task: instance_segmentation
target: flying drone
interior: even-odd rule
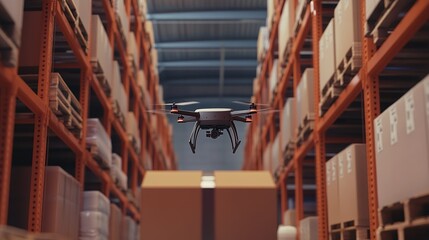
[[[236,103],[249,105],[249,109],[243,110],[235,110],[228,108],[207,108],[197,109],[194,111],[180,110],[179,106],[196,104],[199,102],[191,101],[193,102],[171,103],[164,104],[171,106],[169,113],[179,115],[176,122],[180,123],[195,122],[193,129],[190,136],[189,143],[192,152],[195,154],[197,138],[201,129],[206,130],[206,137],[216,139],[223,134],[223,131],[226,130],[231,141],[233,153],[235,153],[241,142],[238,137],[237,129],[233,121],[248,123],[252,122],[252,115],[260,111],[266,111],[269,109],[263,109],[257,110],[255,106],[264,104],[249,103],[234,101]]]

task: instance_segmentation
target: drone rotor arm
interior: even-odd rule
[[[201,117],[199,116],[201,115],[197,112],[182,110],[178,110],[175,112],[170,112],[177,115],[182,115],[189,116],[197,118]]]
[[[234,116],[231,118],[235,121],[243,122],[247,123],[246,118],[239,116]]]

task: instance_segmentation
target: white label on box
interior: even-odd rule
[[[407,134],[408,134],[412,133],[415,129],[414,110],[414,96],[412,91],[410,91],[410,93],[405,96],[405,105],[406,123],[406,130]]]
[[[338,158],[338,163],[339,173],[339,177],[340,179],[344,177],[344,160],[342,155],[339,155]]]
[[[336,174],[336,162],[334,161],[333,160],[331,164],[332,170],[331,175],[332,173],[332,179],[331,177],[332,182],[335,182],[337,177]]]
[[[392,145],[398,142],[398,134],[397,127],[398,119],[397,110],[395,105],[392,105],[390,109],[389,110],[390,129],[390,144]]]
[[[382,150],[383,152],[383,147],[382,136],[383,132],[382,121],[381,117],[377,119],[375,123],[375,135],[376,147],[377,151],[379,154]]]
[[[347,162],[347,174],[350,174],[352,171],[352,154],[351,149],[348,149],[346,153],[347,157],[346,156]]]
[[[331,181],[331,169],[330,162],[326,163],[326,175],[327,185],[330,185]]]

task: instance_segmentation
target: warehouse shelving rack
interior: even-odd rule
[[[331,143],[340,144],[348,144],[356,142],[365,142],[367,147],[368,180],[370,228],[371,239],[376,240],[376,230],[378,226],[377,186],[376,182],[375,145],[373,122],[376,116],[380,115],[380,93],[382,89],[380,82],[383,72],[395,57],[423,26],[429,22],[429,2],[424,0],[416,0],[410,8],[380,47],[376,47],[372,38],[364,35],[362,39],[363,46],[362,67],[328,110],[320,118],[319,113],[320,90],[319,81],[319,48],[318,43],[323,31],[323,14],[329,10],[322,8],[324,0],[313,0],[308,2],[304,17],[298,33],[294,37],[292,48],[288,63],[279,82],[277,90],[272,106],[276,109],[282,109],[286,92],[290,87],[294,92],[301,76],[300,68],[303,63],[299,57],[299,52],[304,43],[305,37],[311,30],[312,39],[313,63],[315,84],[314,89],[315,113],[316,113],[315,128],[305,142],[295,150],[293,159],[284,168],[276,183],[280,193],[282,213],[288,209],[286,181],[289,174],[294,173],[295,185],[295,194],[297,224],[304,217],[303,200],[303,163],[306,155],[313,151],[316,174],[317,200],[317,214],[319,218],[319,239],[329,239],[327,213],[327,199],[325,173],[325,165],[327,154],[327,144]],[[262,169],[262,154],[268,142],[273,142],[275,135],[275,115],[271,114],[267,117],[261,128],[257,126],[262,117],[256,116],[247,134],[248,140],[245,147],[246,161],[242,169]],[[335,137],[327,136],[327,132],[346,111],[353,104],[360,99],[364,102],[361,107],[363,121],[365,128],[363,135],[364,139],[357,137]],[[275,18],[270,36],[270,46],[265,59],[259,79],[261,88],[253,95],[257,103],[261,101],[263,91],[267,91],[267,76],[272,66],[273,60],[277,46],[275,44],[278,37],[278,28],[281,13],[285,0],[278,0]],[[365,11],[365,1],[361,1],[361,22],[362,32],[365,33],[366,16]],[[261,139],[259,144],[255,146],[254,138]],[[295,0],[293,5],[295,10],[298,2]],[[293,76],[293,84],[289,84],[291,76]]]
[[[168,122],[164,114],[154,117],[149,115],[140,97],[141,93],[137,85],[137,80],[132,73],[126,48],[114,42],[120,41],[120,37],[113,8],[109,0],[102,0],[104,10],[108,19],[107,31],[111,45],[116,47],[123,65],[122,79],[128,96],[135,96],[130,106],[135,115],[141,131],[140,136],[142,141],[140,154],[136,152],[129,142],[127,133],[118,120],[114,117],[110,99],[105,93],[92,71],[89,55],[82,48],[61,7],[62,1],[56,0],[41,0],[43,30],[41,35],[42,41],[40,56],[40,64],[38,68],[38,90],[36,94],[18,74],[18,67],[10,67],[0,64],[0,225],[7,225],[11,172],[13,160],[13,147],[15,125],[34,124],[34,132],[32,148],[31,175],[31,190],[29,202],[28,225],[28,230],[35,232],[41,231],[45,167],[47,163],[48,131],[60,139],[75,155],[75,168],[74,176],[79,181],[82,191],[85,187],[85,175],[86,169],[93,173],[102,184],[101,190],[107,197],[112,196],[118,199],[125,214],[129,214],[138,222],[140,215],[138,207],[132,204],[128,196],[117,187],[107,172],[101,168],[86,148],[86,124],[89,114],[90,91],[94,92],[104,111],[101,121],[109,135],[114,130],[117,134],[121,142],[121,153],[123,170],[129,177],[129,185],[134,195],[142,181],[146,170],[142,164],[146,151],[153,158],[153,169],[166,169],[168,160],[172,170],[176,168],[170,133],[166,130]],[[80,70],[79,100],[82,107],[83,126],[81,139],[77,139],[64,125],[50,109],[48,95],[50,75],[55,67],[62,68],[74,68]],[[140,16],[137,0],[124,0],[128,16],[133,15],[134,31],[140,57],[139,62],[146,75],[148,88],[153,100],[158,101],[156,87],[158,80],[150,58],[150,51],[151,45],[146,36],[142,16]],[[54,33],[56,25],[64,36],[77,62],[69,64],[53,64],[53,53]],[[22,116],[15,111],[19,100],[33,113]],[[151,129],[151,121],[157,121],[158,129]]]

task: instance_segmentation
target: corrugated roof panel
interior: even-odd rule
[[[163,13],[167,12],[190,11],[199,11],[222,10],[235,10],[239,9],[242,10],[246,10],[265,9],[267,0],[147,0],[149,13]]]

